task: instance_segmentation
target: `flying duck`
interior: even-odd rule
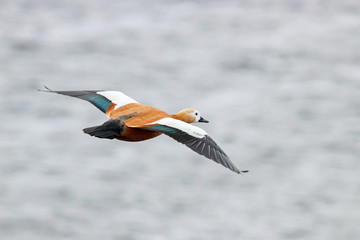
[[[158,136],[163,133],[188,147],[199,154],[208,158],[239,174],[248,171],[241,171],[233,164],[225,153],[207,133],[201,128],[192,125],[189,123],[200,122],[208,123],[208,121],[202,117],[198,111],[193,109],[185,109],[175,114],[171,115],[161,110],[154,107],[141,104],[119,91],[54,91],[45,86],[45,90],[40,91],[60,94],[78,98],[89,102],[107,115],[110,119],[101,125],[83,129],[84,133],[100,138],[111,139],[115,139],[134,142],[147,140]]]

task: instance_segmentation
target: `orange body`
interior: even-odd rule
[[[131,103],[115,109],[115,104],[111,104],[105,114],[111,119],[126,115],[134,115],[125,121],[125,126],[123,130],[120,135],[115,138],[126,141],[141,141],[153,138],[159,136],[161,132],[145,130],[144,129],[129,127],[132,126],[139,126],[150,123],[154,122],[165,117],[172,117],[169,114],[154,107],[140,104],[138,103]]]

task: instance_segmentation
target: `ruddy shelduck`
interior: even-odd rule
[[[135,142],[150,139],[158,136],[163,133],[188,147],[194,151],[222,165],[239,174],[248,171],[241,171],[233,164],[225,153],[207,133],[201,128],[191,125],[190,123],[200,122],[209,123],[200,114],[197,110],[191,109],[185,109],[175,114],[171,115],[161,110],[154,107],[141,104],[119,91],[54,91],[46,87],[43,91],[65,95],[85,100],[91,103],[107,115],[110,119],[101,125],[83,129],[84,133],[100,138],[113,139]]]

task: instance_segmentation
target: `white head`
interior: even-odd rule
[[[209,121],[205,119],[200,115],[199,111],[192,109],[184,109],[178,113],[173,115],[175,118],[183,121],[188,123],[201,122],[208,123]]]
[[[193,112],[188,113],[196,118],[195,119],[194,122],[201,122],[208,123],[209,121],[203,118],[199,112],[200,111],[194,110],[193,111]]]

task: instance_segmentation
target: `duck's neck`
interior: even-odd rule
[[[172,118],[183,121],[187,123],[193,123],[195,118],[195,117],[184,111],[181,111],[175,114],[171,115]]]

